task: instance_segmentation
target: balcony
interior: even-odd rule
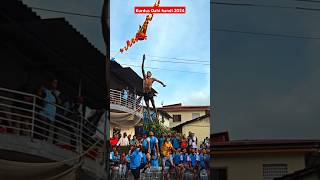
[[[124,94],[123,91],[116,90],[114,89],[110,89],[110,114],[111,116],[110,121],[111,123],[121,127],[121,126],[126,127],[132,127],[138,123],[139,123],[142,118],[143,118],[143,114],[142,97],[138,97],[134,94],[129,94],[127,98],[124,98]]]
[[[35,95],[8,89],[0,87],[0,159],[10,162],[17,162],[16,166],[27,163],[36,163],[38,167],[40,162],[45,164],[51,167],[51,162],[55,168],[59,164],[66,167],[53,171],[58,173],[78,169],[86,175],[86,179],[106,179],[106,135],[105,112],[97,111],[94,113],[100,113],[99,118],[87,118],[76,112],[56,104],[52,104],[56,109],[55,120],[50,122],[44,120],[40,112],[43,108],[40,102],[43,102],[43,99]],[[32,171],[24,174],[26,179],[36,176]],[[23,158],[16,158],[18,153]],[[10,178],[10,173],[6,176]],[[87,178],[89,173],[91,178]]]

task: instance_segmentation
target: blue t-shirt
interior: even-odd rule
[[[156,143],[158,143],[158,139],[157,138],[153,136],[154,137],[151,137],[149,138],[150,142],[150,146],[151,150],[155,150]]]
[[[129,90],[125,90],[127,89],[123,90],[123,94],[122,98],[125,100],[128,100],[129,92]]]
[[[206,158],[204,154],[201,154],[199,155],[200,159],[200,168],[202,169],[206,169]]]
[[[183,153],[185,154],[182,154],[183,159],[183,163],[189,163],[190,162],[190,158],[188,154],[187,153]]]
[[[117,155],[113,155],[113,156],[112,160],[115,161],[119,161],[120,159],[120,155],[115,156]]]
[[[135,169],[140,168],[141,162],[141,160],[143,156],[139,149],[136,149],[130,156],[130,169]]]
[[[112,152],[114,151],[110,152],[110,160],[113,160],[114,156],[114,152]]]
[[[53,121],[55,120],[56,110],[56,106],[54,105],[56,102],[56,97],[52,94],[55,92],[46,88],[44,88],[44,92],[45,96],[43,100],[44,104],[43,103],[43,108],[40,112],[41,115],[51,121]]]
[[[175,137],[171,139],[172,144],[175,149],[176,149],[180,148],[180,144],[178,139]]]
[[[190,154],[189,156],[190,158],[192,167],[195,167],[197,162],[197,158],[195,154]]]
[[[130,161],[130,155],[126,155],[126,159],[129,163]]]
[[[142,145],[143,149],[147,150],[148,148],[148,139],[150,138],[147,138],[143,140]]]
[[[181,156],[181,154],[179,153],[177,153],[174,155],[174,159],[175,165],[178,165],[182,163]]]
[[[158,159],[151,159],[151,166],[156,168],[160,166],[159,165]]]

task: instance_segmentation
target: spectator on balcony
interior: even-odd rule
[[[59,97],[60,93],[57,89],[58,85],[58,80],[54,78],[50,78],[43,86],[41,86],[37,93],[38,96],[42,98],[41,103],[41,108],[39,113],[40,122],[38,119],[35,124],[36,124],[35,130],[38,134],[40,138],[41,139],[48,140],[49,134],[49,128],[53,125],[55,121],[56,111],[56,104],[60,104],[60,99]]]
[[[117,142],[117,146],[129,146],[129,142],[126,132],[124,132],[122,137],[120,138],[118,144]]]
[[[126,88],[122,90],[122,100],[124,101],[122,101],[124,105],[124,106],[128,107],[129,103],[128,105],[129,95],[129,90],[127,85]]]

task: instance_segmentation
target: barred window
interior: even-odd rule
[[[274,178],[281,177],[287,174],[288,173],[287,164],[263,164],[263,179],[266,180],[273,180]]]

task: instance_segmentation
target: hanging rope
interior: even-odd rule
[[[115,60],[115,58],[119,53],[123,53],[125,52],[136,43],[139,41],[147,40],[147,31],[149,23],[151,22],[153,18],[153,14],[148,14],[145,19],[143,24],[139,26],[138,30],[134,37],[129,40],[126,41],[126,45],[122,48],[113,56],[112,56],[111,60]],[[154,7],[159,7],[160,5],[160,0],[156,0],[155,4],[154,2]]]

